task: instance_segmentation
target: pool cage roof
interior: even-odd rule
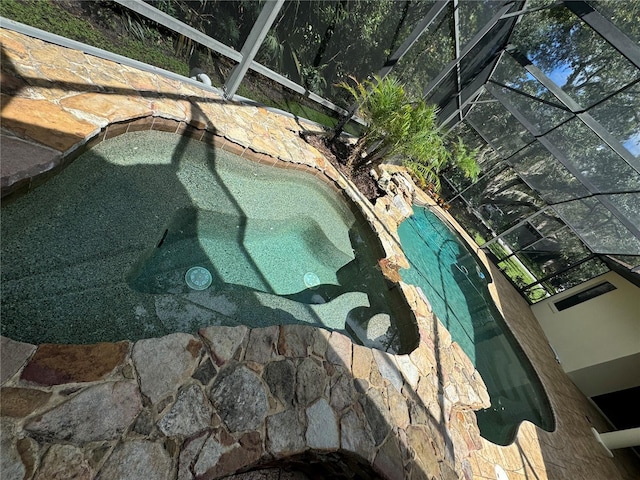
[[[639,2],[559,2],[502,2],[495,15],[466,47],[423,91],[427,99],[441,106],[440,120],[474,147],[481,148],[482,175],[474,184],[451,171],[446,177],[446,197],[451,203],[451,211],[493,257],[530,302],[534,302],[613,269],[637,273],[640,269],[640,51],[637,26],[634,32],[629,22],[640,13]],[[458,42],[458,27],[453,30]]]
[[[613,269],[640,285],[640,24],[640,1],[561,1],[543,0],[513,1],[415,0],[301,1],[295,0],[176,2],[129,0],[114,0],[124,11],[142,20],[141,25],[157,25],[176,37],[176,45],[190,45],[192,59],[199,48],[232,65],[219,87],[228,99],[258,76],[280,85],[285,91],[336,115],[347,114],[348,101],[336,84],[350,76],[362,79],[373,74],[397,76],[410,92],[438,105],[442,127],[480,152],[481,176],[473,183],[453,169],[444,172],[443,195],[455,217],[496,262],[523,295],[533,303]]]

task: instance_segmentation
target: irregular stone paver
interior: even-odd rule
[[[288,360],[272,361],[266,365],[263,372],[263,377],[273,395],[281,401],[285,406],[289,406],[292,402],[294,395],[296,382],[295,369],[293,363]]]
[[[245,360],[259,363],[264,363],[277,356],[277,346],[279,334],[279,326],[272,326],[264,328],[251,330],[247,347],[247,351],[245,355]]]
[[[288,456],[303,451],[306,446],[304,434],[304,428],[299,419],[296,410],[290,409],[283,412],[267,417],[267,444],[270,451],[277,455]]]
[[[199,333],[210,349],[212,357],[217,365],[221,366],[233,358],[243,342],[248,333],[249,329],[245,326],[229,327],[221,326],[216,327],[201,329]]]
[[[178,386],[184,382],[194,371],[202,344],[189,334],[177,333],[157,339],[140,340],[133,346],[132,357],[140,379],[141,390],[154,404],[176,391]]]
[[[193,473],[199,478],[210,470],[215,468],[223,454],[236,447],[233,443],[225,444],[220,441],[216,436],[212,435],[202,442],[202,444],[197,455],[197,460],[192,469]],[[194,451],[198,450],[198,445],[200,442],[200,438],[188,446],[189,451]],[[187,471],[187,468],[181,468],[181,472]],[[191,476],[186,476],[182,478],[194,478]],[[186,465],[186,463],[181,461],[181,465]]]
[[[25,437],[17,439],[16,445],[22,461],[26,469],[25,478],[31,478],[40,462],[42,456],[41,454],[44,449],[34,440],[29,437]],[[0,472],[2,472],[1,468]]]
[[[22,372],[21,379],[39,384],[48,386],[66,383],[91,382],[102,379],[122,364],[129,349],[129,342],[120,342],[118,343],[100,343],[92,345],[67,345],[45,344],[39,346],[36,352]]]
[[[388,480],[404,480],[403,458],[397,437],[389,436],[385,442],[381,446],[374,460],[374,468],[378,471]]]
[[[296,398],[299,404],[304,406],[308,405],[316,400],[324,393],[326,382],[326,371],[311,358],[305,358],[299,365],[297,369],[296,382]]]
[[[341,447],[346,450],[353,452],[370,461],[375,451],[375,444],[373,439],[367,430],[361,417],[357,414],[355,410],[350,410],[342,416],[340,423],[341,443]]]
[[[389,411],[384,402],[382,395],[378,390],[371,388],[366,394],[360,398],[360,403],[374,438],[376,445],[380,445],[386,437],[391,429],[391,420]]]
[[[194,384],[178,392],[177,400],[166,415],[164,415],[158,424],[159,429],[167,436],[179,436],[186,437],[191,436],[204,430],[209,426],[211,419],[212,409],[201,389]]]
[[[15,428],[13,424],[3,419],[0,423],[0,471],[3,477],[14,479],[20,479],[25,478],[26,470],[25,466],[22,461],[16,445]]]
[[[85,93],[62,99],[59,104],[69,111],[82,111],[103,119],[99,125],[102,127],[110,123],[121,121],[128,119],[150,115],[152,111],[147,102],[126,96],[120,96],[116,104],[110,96],[111,95],[100,93]]]
[[[219,478],[236,472],[241,468],[247,465],[250,465],[259,459],[262,454],[262,440],[258,432],[248,432],[241,436],[238,442],[238,446],[223,453],[220,458],[215,467],[207,472],[207,476],[211,478]]]
[[[433,443],[430,441],[428,431],[424,428],[411,426],[406,429],[408,442],[412,447],[416,455],[416,462],[422,472],[429,478],[434,477],[439,470],[438,465],[440,460],[436,454]]]
[[[417,387],[417,384],[420,377],[420,373],[416,366],[412,362],[408,355],[400,355],[395,358],[400,371],[406,382],[414,389]]]
[[[118,480],[147,479],[168,480],[171,476],[171,459],[161,444],[144,440],[133,440],[118,445],[106,461],[99,473],[97,480]]]
[[[210,398],[216,409],[219,416],[231,432],[236,432],[256,429],[264,420],[268,406],[267,398],[264,386],[257,375],[245,367],[240,365],[220,373],[214,382],[210,394]]]
[[[210,432],[205,432],[197,437],[193,437],[185,441],[181,450],[178,461],[178,469],[177,480],[192,480],[194,476],[191,469],[193,463],[205,442],[209,438]]]
[[[212,362],[209,358],[206,358],[204,362],[197,368],[192,377],[197,380],[203,385],[207,386],[215,376],[217,371]]]
[[[71,445],[63,445],[53,444],[47,451],[38,470],[34,480],[65,480],[69,479],[86,480],[90,480],[94,478],[95,472],[85,454],[84,450]]]
[[[3,127],[8,128],[25,138],[36,140],[40,143],[59,151],[65,152],[75,145],[96,134],[99,130],[99,126],[78,118],[52,103],[42,100],[34,100],[14,97],[10,99],[3,94],[1,100],[3,105],[2,116]],[[57,126],[56,130],[43,129],[41,125],[53,124]]]
[[[330,403],[337,413],[341,411],[353,404],[356,393],[351,376],[350,374],[343,374],[332,380],[330,394]]]
[[[284,325],[280,327],[278,350],[282,355],[289,357],[307,357],[315,342],[314,330],[306,326],[300,325]]]
[[[25,430],[35,437],[50,440],[60,440],[81,443],[104,440],[109,440],[117,438],[128,428],[142,408],[142,402],[136,384],[131,382],[117,382],[96,385],[82,391],[67,401],[29,422],[25,426]]]
[[[369,379],[372,365],[374,361],[372,356],[371,349],[358,345],[353,345],[353,357],[352,374],[354,378]]]
[[[2,191],[6,191],[19,182],[24,180],[28,181],[32,178],[40,175],[51,170],[59,164],[61,159],[60,152],[50,148],[33,144],[15,137],[3,135],[0,144],[0,158],[2,158],[0,165],[0,170],[2,186]]]
[[[379,350],[373,349],[372,352],[375,362],[379,371],[383,378],[387,379],[396,389],[399,393],[401,391],[403,383],[403,379],[402,375],[398,369],[393,356]]]
[[[403,429],[409,425],[410,421],[408,406],[405,397],[395,390],[394,386],[389,386],[387,389],[387,396],[389,404],[389,408],[393,425]]]
[[[27,360],[36,350],[36,346],[29,344],[15,341],[6,337],[0,337],[0,385],[2,385],[10,378],[25,364]]]
[[[329,339],[329,344],[326,355],[327,360],[333,364],[342,366],[349,370],[351,369],[352,359],[352,348],[353,342],[343,334],[333,331]]]
[[[319,449],[336,449],[340,447],[338,428],[335,414],[326,400],[322,398],[306,409],[307,421],[306,441],[309,447]]]
[[[436,364],[432,349],[428,347],[425,342],[421,342],[420,346],[421,348],[415,350],[408,355],[412,363],[418,370],[422,376],[426,376],[433,372],[434,368]]]
[[[28,416],[36,410],[46,404],[52,395],[51,392],[25,388],[19,388],[5,387],[0,390],[0,416],[13,417],[19,418]]]

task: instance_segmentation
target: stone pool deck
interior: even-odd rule
[[[245,327],[215,327],[153,339],[92,345],[28,345],[2,337],[0,372],[1,470],[3,478],[164,479],[220,478],[269,479],[339,478],[496,479],[496,464],[512,479],[638,479],[638,466],[622,452],[610,460],[590,432],[592,425],[602,432],[609,427],[563,373],[527,304],[488,261],[493,278],[493,296],[543,381],[556,414],[557,430],[551,434],[524,422],[514,443],[508,447],[495,446],[480,438],[473,411],[488,405],[488,395],[478,372],[411,285],[396,283],[415,314],[420,333],[418,346],[410,355],[391,355],[356,345],[339,333],[303,326],[277,326],[252,330]],[[19,196],[35,188],[86,149],[106,139],[130,131],[154,129],[185,135],[265,164],[311,171],[358,204],[386,252],[388,266],[406,264],[395,233],[398,222],[406,216],[413,194],[426,203],[433,201],[397,176],[386,197],[371,206],[344,177],[298,135],[309,125],[258,107],[229,102],[194,84],[139,70],[2,29],[2,91],[1,184],[3,197]]]

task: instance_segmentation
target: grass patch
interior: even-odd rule
[[[1,0],[0,5],[0,15],[18,22],[91,45],[100,48],[107,48],[108,42],[92,25],[85,21],[69,15],[67,11],[62,8],[47,1],[29,0],[18,1],[14,0]]]
[[[522,288],[538,280],[531,272],[529,272],[515,257],[511,257],[504,260],[499,261],[498,266],[518,287]],[[547,291],[540,285],[536,285],[525,293],[528,299],[533,303],[547,297]],[[487,248],[499,259],[506,257],[510,254],[503,246],[496,242],[494,242]]]
[[[119,36],[117,41],[111,38],[98,28],[88,21],[75,16],[57,4],[42,0],[0,0],[0,15],[15,21],[58,35],[118,54],[177,73],[188,77],[189,70],[188,63],[183,59],[175,58],[173,51],[173,41],[159,32],[154,36],[157,40],[154,45],[144,39],[138,39],[126,36]]]

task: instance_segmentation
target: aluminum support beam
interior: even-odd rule
[[[451,131],[457,125],[463,120],[462,115],[464,108],[470,104],[475,104],[475,102],[482,93],[483,87],[480,87],[474,91],[465,102],[461,103],[458,109],[441,122],[441,125],[445,126],[449,124],[453,119],[458,117],[462,119],[451,126],[447,133]]]
[[[629,164],[636,172],[640,173],[640,160],[635,157],[624,147],[620,141],[616,138],[594,118],[579,104],[568,94],[563,90],[541,70],[533,64],[525,55],[518,51],[516,47],[512,45],[508,45],[506,49],[507,53],[515,60],[540,83],[544,86],[567,108],[573,113],[597,136]]]
[[[174,18],[169,16],[140,0],[115,0],[120,4],[153,21],[194,41],[237,62],[241,62],[242,58],[241,53],[210,37],[198,31]],[[304,95],[311,100],[340,114],[345,115],[346,111],[324,98],[316,94],[310,92],[302,86],[252,60],[250,68],[260,74],[285,86],[295,92]],[[355,118],[354,121],[362,123],[360,119]]]
[[[564,5],[601,36],[619,52],[640,70],[640,47],[606,18],[584,1],[564,1]]]
[[[423,97],[428,97],[440,84],[457,66],[460,62],[493,28],[501,19],[501,18],[511,7],[513,4],[512,2],[503,6],[492,19],[487,22],[483,27],[469,42],[462,50],[459,57],[450,62],[440,73],[440,74],[429,83],[423,92]]]
[[[445,9],[449,2],[449,0],[438,0],[429,11],[415,27],[409,35],[400,46],[387,60],[381,70],[379,70],[378,75],[382,78],[386,77],[391,71],[397,63],[412,47],[418,40],[428,29],[443,10]]]
[[[558,5],[563,2],[560,0],[553,4],[545,5],[540,7],[530,8],[524,8],[520,10],[513,12],[508,13],[502,16],[502,19],[510,18],[516,16],[520,16],[542,10],[551,8]]]
[[[240,53],[242,57],[241,61],[233,69],[223,88],[225,94],[225,98],[232,99],[250,66],[262,43],[284,3],[284,0],[268,0],[265,4],[256,21],[253,26],[251,31],[242,48]]]
[[[468,115],[472,108],[476,105],[480,103],[489,103],[487,102],[478,101],[478,99],[482,93],[484,84],[474,91],[460,107],[461,117],[461,121],[464,120],[464,116],[463,111],[465,107],[471,103],[472,104],[469,110],[466,115]],[[503,50],[494,61],[492,66],[490,63],[489,66],[490,70],[487,76],[487,80],[492,77],[501,61],[504,54]],[[442,122],[442,125],[447,125],[455,116],[455,112],[446,119],[446,120]],[[483,75],[484,69],[479,75]],[[456,122],[452,128],[458,123],[460,122]],[[459,94],[462,95],[462,90]],[[493,102],[497,100],[492,100]]]
[[[602,192],[587,178],[564,155],[550,140],[541,135],[536,127],[492,84],[487,84],[485,87],[504,107],[508,111],[562,164],[594,197],[598,201],[618,219],[624,227],[632,233],[636,238],[640,239],[640,226],[635,225],[607,198],[599,194]],[[596,253],[612,253],[610,252],[593,252]],[[570,225],[570,221],[565,223]],[[578,236],[582,239],[582,235]]]
[[[455,58],[460,58],[460,33],[459,2],[458,0],[453,0],[453,19],[454,33],[453,38],[454,42]],[[462,122],[462,117],[461,94],[462,90],[461,79],[460,63],[457,63],[455,68],[456,74],[456,91],[457,89],[456,98],[456,109],[459,113],[459,118]]]
[[[165,27],[217,52],[238,62],[242,60],[241,54],[232,48],[187,25],[180,21],[155,8],[141,0],[114,0],[119,4]]]
[[[501,233],[495,237],[489,240],[482,245],[482,248],[488,247],[492,244],[497,242],[505,236],[513,232],[522,226],[529,222],[536,217],[543,214],[547,214],[549,210],[554,210],[550,207],[546,207],[529,215],[525,218],[519,221],[514,225]],[[513,252],[513,253],[503,258],[506,259],[517,252]]]

